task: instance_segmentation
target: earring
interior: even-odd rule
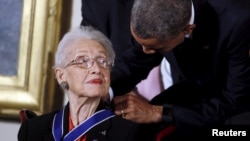
[[[66,81],[62,81],[64,82],[61,82],[60,87],[64,90],[68,90],[69,88],[69,86],[67,82]]]

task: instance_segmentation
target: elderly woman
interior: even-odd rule
[[[82,26],[84,27],[77,28],[67,33],[60,42],[55,57],[55,65],[54,67],[57,80],[64,92],[67,94],[69,101],[62,110],[39,116],[29,119],[23,122],[19,130],[18,137],[18,141],[59,141],[63,140],[68,141],[132,141],[137,128],[136,124],[120,117],[114,115],[108,106],[108,104],[103,101],[104,97],[108,97],[108,92],[110,85],[110,72],[115,56],[111,43],[107,37],[95,29],[89,26]]]

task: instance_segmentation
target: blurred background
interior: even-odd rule
[[[0,119],[0,133],[1,141],[17,141],[17,136],[18,130],[20,126],[20,121],[18,120],[12,120],[4,119]],[[71,9],[64,9],[70,11],[66,11],[71,14],[69,25],[69,28],[80,25],[81,19],[81,0],[72,0]],[[65,104],[67,100],[68,99],[63,99],[62,103]],[[5,13],[0,12],[1,13],[0,15]],[[0,19],[3,20],[5,19]],[[15,1],[17,0],[13,0]],[[1,12],[1,8],[0,10]]]

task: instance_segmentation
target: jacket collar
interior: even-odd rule
[[[98,137],[98,140],[105,140],[106,136],[107,129],[109,129],[111,125],[110,119],[96,126],[90,130],[86,133],[87,137],[87,141],[91,141],[97,139]],[[64,116],[63,114],[64,118],[63,124],[64,128],[63,135],[64,137],[69,131],[69,102],[65,105]],[[53,120],[51,120],[49,126],[50,130],[51,128],[51,133],[46,135],[44,141],[54,141],[53,135],[52,134],[52,130]],[[96,111],[103,109],[111,108],[109,106],[109,103],[101,102],[100,103],[97,108]],[[55,115],[58,111],[57,111],[53,114]]]

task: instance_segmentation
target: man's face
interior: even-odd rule
[[[173,38],[169,40],[160,40],[156,38],[145,39],[141,38],[134,33],[132,27],[131,29],[131,33],[134,38],[138,43],[142,45],[143,49],[143,52],[147,54],[152,54],[156,52],[165,53],[171,50],[181,43],[184,39],[185,35],[182,31],[180,34]]]

